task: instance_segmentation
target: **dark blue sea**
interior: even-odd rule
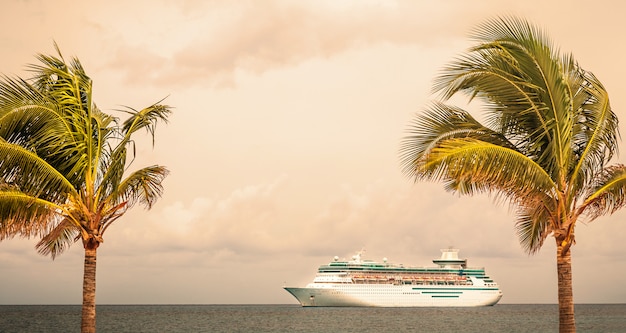
[[[501,304],[491,307],[467,308],[303,308],[298,305],[97,305],[97,332],[103,332],[314,332],[480,332],[558,332],[558,305],[528,305]],[[79,332],[81,307],[77,305],[0,305],[0,332],[34,332],[58,333]],[[575,307],[578,332],[626,332],[626,304],[582,304]]]

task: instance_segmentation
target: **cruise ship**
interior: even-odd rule
[[[340,260],[337,256],[329,264],[320,266],[314,280],[305,287],[283,287],[290,293],[305,307],[337,307],[341,306],[364,307],[462,307],[493,306],[501,299],[502,293],[497,283],[487,276],[484,268],[467,266],[467,260],[458,258],[458,249],[443,249],[440,258],[432,260],[436,266],[426,267],[415,267],[389,263],[385,257],[381,263],[363,259],[363,250],[353,256],[351,260]]]

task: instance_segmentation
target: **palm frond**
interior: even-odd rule
[[[51,202],[40,199],[34,196],[30,196],[18,190],[6,189],[0,191],[0,240],[11,238],[17,236],[28,237],[40,235],[45,235],[46,231],[54,224],[61,211],[61,207]]]
[[[91,105],[91,92],[92,82],[85,72],[80,62],[77,58],[73,58],[68,65],[55,42],[55,48],[57,52],[58,56],[39,54],[36,57],[42,64],[32,64],[28,66],[33,75],[33,81],[38,90],[44,92],[54,100],[63,110],[72,110],[71,115],[79,117],[83,119],[88,116],[88,112]]]
[[[626,205],[626,165],[618,164],[604,169],[594,180],[594,186],[590,188],[585,200],[579,209],[579,214],[583,214],[591,221],[600,216],[613,213]]]
[[[3,75],[0,78],[0,117],[2,117],[8,112],[15,110],[19,110],[30,106],[45,107],[55,109],[54,105],[49,103],[47,98],[39,91],[29,84],[26,80],[19,78],[14,78]]]
[[[163,100],[139,111],[134,110],[133,108],[127,107],[127,110],[119,110],[125,112],[131,115],[123,124],[123,134],[127,137],[139,130],[144,129],[152,136],[153,143],[154,145],[154,135],[156,126],[159,121],[168,122],[168,118],[172,111],[170,106],[159,104]]]
[[[556,187],[550,176],[538,165],[533,161],[519,152],[509,148],[482,141],[467,138],[463,139],[457,138],[443,141],[430,151],[424,158],[417,161],[416,168],[416,177],[444,182],[448,190],[465,194],[493,192],[503,195],[510,200],[515,201],[536,192],[554,195]]]
[[[408,131],[409,135],[403,138],[400,148],[400,158],[403,171],[406,175],[412,178],[416,176],[416,169],[417,161],[423,158],[432,148],[436,146],[442,141],[455,138],[470,138],[491,143],[512,149],[516,149],[514,145],[503,136],[495,131],[482,125],[465,110],[438,102],[434,102],[425,112],[417,117],[411,124]]]
[[[572,95],[562,70],[561,59],[542,30],[531,25],[527,21],[511,17],[504,17],[488,21],[477,28],[473,35],[481,43],[444,70],[443,74],[437,78],[434,87],[446,99],[461,91],[468,93],[472,97],[480,97],[486,102],[488,125],[504,135],[510,141],[515,143],[519,150],[530,156],[557,180],[570,162],[570,148],[572,137],[572,124],[571,111]]]
[[[149,209],[162,194],[163,190],[162,180],[170,173],[165,167],[156,165],[143,168],[134,172],[122,181],[112,201],[115,205],[124,202],[128,202],[128,208],[132,207],[135,203],[139,202]]]
[[[29,82],[21,79],[6,79],[0,85],[0,115],[1,127],[7,134],[3,137],[11,142],[19,144],[34,150],[78,186],[84,182],[84,177],[95,172],[95,166],[99,158],[99,148],[106,138],[101,138],[101,129],[107,128],[108,116],[98,110],[92,103],[92,83],[78,60],[74,58],[68,65],[55,44],[59,56],[38,55],[41,64],[33,64],[28,67],[34,75]]]
[[[119,139],[115,147],[109,150],[106,156],[102,159],[103,164],[101,168],[103,172],[101,185],[99,189],[101,196],[107,196],[112,193],[117,191],[117,187],[121,181],[126,167],[130,165],[134,159],[135,151],[134,142],[132,139],[132,135],[141,129],[145,129],[151,134],[154,145],[154,133],[158,121],[163,121],[167,123],[168,117],[171,113],[171,107],[164,105],[154,104],[140,111],[137,111],[129,107],[125,110],[118,110],[132,115],[124,123],[119,134]],[[128,147],[132,148],[132,152],[133,160],[127,162],[128,151]]]
[[[554,230],[554,217],[550,213],[555,210],[555,201],[548,197],[534,196],[536,197],[528,197],[519,204],[516,214],[517,218],[515,225],[516,232],[520,243],[527,254],[535,254],[542,246],[544,241]]]
[[[30,105],[5,114],[0,120],[0,137],[9,142],[23,147],[46,159],[49,164],[54,166],[59,172],[68,176],[68,180],[74,184],[80,184],[82,174],[80,161],[83,156],[80,145],[76,145],[74,139],[68,133],[68,129],[73,126],[67,122],[67,118],[61,116],[53,110],[35,105]]]
[[[616,114],[611,109],[607,92],[602,85],[592,73],[583,72],[577,83],[579,88],[576,94],[575,115],[576,119],[573,131],[574,138],[572,148],[574,155],[571,177],[571,184],[575,186],[573,194],[578,193],[590,183],[598,170],[603,168],[611,159],[617,151],[617,143],[619,134],[618,120]]]
[[[50,231],[36,244],[36,249],[38,253],[45,256],[50,255],[52,259],[55,259],[56,257],[67,249],[80,238],[80,233],[75,224],[70,219],[64,219]]]
[[[63,203],[70,196],[76,196],[77,192],[73,185],[61,174],[53,167],[41,158],[31,151],[25,149],[18,145],[0,141],[0,176],[3,181],[16,187],[22,192],[49,201],[57,203]]]
[[[112,149],[105,150],[106,154],[102,156],[101,165],[100,169],[102,173],[97,196],[100,198],[104,198],[108,197],[113,193],[118,191],[118,188],[123,178],[126,167],[127,147],[122,145],[117,145],[115,149],[111,150]]]

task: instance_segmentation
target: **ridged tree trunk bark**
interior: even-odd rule
[[[572,333],[576,332],[574,313],[574,306],[572,282],[571,257],[571,248],[565,249],[557,239],[557,264],[558,286],[559,318],[559,333]]]
[[[83,289],[82,318],[81,323],[81,333],[96,333],[96,305],[95,301],[96,291],[96,264],[97,246],[87,246],[85,248],[84,268]]]

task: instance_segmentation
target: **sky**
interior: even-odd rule
[[[497,204],[487,195],[468,197],[446,192],[441,183],[415,182],[402,174],[397,150],[410,122],[436,97],[430,93],[433,79],[441,69],[473,44],[467,37],[473,27],[496,16],[517,15],[545,29],[561,52],[571,52],[582,67],[594,73],[607,88],[613,109],[620,119],[626,119],[626,97],[622,92],[626,70],[623,64],[626,3],[619,1],[506,1],[494,0],[404,1],[380,0],[256,1],[148,0],[131,1],[7,0],[0,11],[0,74],[27,77],[26,65],[36,63],[37,53],[54,54],[55,41],[66,59],[78,57],[93,81],[94,100],[101,110],[123,117],[117,110],[126,106],[140,109],[161,100],[175,109],[168,124],[158,124],[154,148],[149,136],[138,137],[135,167],[162,164],[172,171],[164,183],[164,195],[150,211],[137,206],[107,230],[97,256],[97,304],[298,304],[282,286],[303,286],[312,280],[318,267],[338,256],[345,259],[364,248],[366,259],[424,266],[440,256],[440,249],[454,246],[471,266],[484,267],[505,293],[500,303],[557,303],[556,247],[550,237],[539,253],[531,256],[524,252],[515,234],[513,213],[507,205]],[[35,253],[36,239],[16,238],[0,242],[0,304],[81,304],[82,296],[83,249],[80,242],[54,260]],[[626,303],[626,288],[619,288],[626,273],[626,209],[577,227],[577,243],[572,249],[574,296],[576,303]],[[480,108],[461,98],[452,102],[480,114]],[[614,163],[626,163],[623,153]]]

